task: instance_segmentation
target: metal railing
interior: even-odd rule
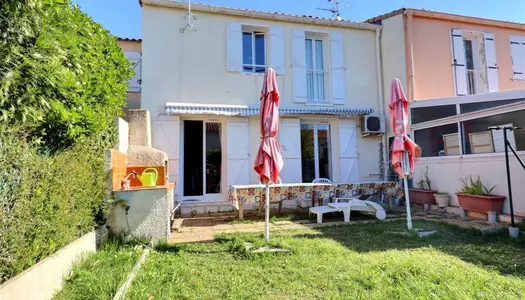
[[[467,91],[469,95],[475,94],[486,93],[488,92],[488,82],[486,74],[487,73],[483,70],[467,69],[466,71],[467,87]]]

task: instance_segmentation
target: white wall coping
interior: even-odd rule
[[[263,19],[279,21],[318,25],[323,26],[370,30],[379,30],[383,26],[372,24],[349,21],[340,21],[324,18],[292,15],[281,13],[274,13],[259,11],[244,9],[208,5],[196,4],[192,3],[191,6],[192,11],[197,11],[217,14],[222,15],[229,15],[242,17]],[[188,3],[180,1],[160,0],[140,0],[141,5],[145,4],[186,10],[188,9]]]
[[[52,298],[56,292],[62,288],[63,278],[70,270],[73,264],[82,254],[96,251],[96,232],[92,231],[79,238],[38,263],[0,285],[0,299],[16,299],[20,300],[27,299],[29,300],[48,299]]]

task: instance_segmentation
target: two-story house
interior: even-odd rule
[[[141,86],[141,59],[142,51],[141,47],[142,39],[118,38],[118,43],[124,54],[133,64],[133,69],[135,73],[133,77],[129,81],[128,85],[127,102],[127,106],[123,110],[126,116],[128,109],[136,109],[140,108]]]
[[[387,94],[389,79],[396,77],[400,78],[411,101],[411,134],[416,142],[422,149],[423,156],[416,165],[415,174],[416,180],[427,167],[434,188],[451,193],[451,205],[459,206],[455,193],[461,186],[460,178],[480,176],[487,186],[496,186],[494,193],[506,196],[507,190],[503,135],[502,131],[489,131],[488,127],[497,126],[525,127],[525,24],[477,18],[430,11],[404,8],[364,21],[383,26],[381,42],[383,73],[385,82],[384,89]],[[525,130],[508,131],[509,142],[521,157],[525,159]],[[525,173],[518,164],[511,161],[515,193],[522,196],[525,192],[525,187],[516,183],[525,180]],[[525,199],[516,197],[514,211],[525,216]],[[504,212],[509,213],[508,201],[505,201]]]
[[[381,25],[384,27],[381,40],[383,65],[385,78],[397,77],[403,82],[411,101],[444,98],[525,88],[525,24],[502,21],[423,10],[403,8],[383,15],[369,19],[363,22]]]
[[[360,123],[362,116],[374,113],[384,115],[379,46],[380,26],[369,24],[204,5],[192,4],[192,19],[188,21],[188,3],[160,0],[142,0],[143,27],[142,58],[142,90],[141,107],[151,112],[154,145],[169,154],[169,173],[171,181],[177,182],[176,197],[183,202],[206,203],[206,210],[227,209],[232,208],[226,203],[229,184],[258,184],[258,178],[253,169],[253,162],[260,142],[259,121],[259,98],[265,69],[270,66],[275,70],[281,95],[279,140],[285,164],[281,177],[284,183],[310,182],[316,178],[328,178],[336,182],[379,181],[382,167],[382,137],[372,136],[362,137]]]

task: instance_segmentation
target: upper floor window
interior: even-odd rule
[[[270,27],[259,25],[252,25],[237,23],[228,23],[226,30],[226,67],[227,71],[235,73],[254,74],[264,74],[266,67],[272,67],[278,76],[285,74],[284,36],[284,29],[277,27]]]
[[[307,38],[305,41],[306,66],[307,84],[307,97],[308,103],[316,104],[317,103],[321,104],[326,103],[325,84],[325,73],[323,47],[323,41],[320,39],[313,39]]]
[[[513,79],[518,80],[525,80],[525,36],[518,36],[512,35],[510,37],[511,51],[513,70]]]
[[[263,32],[251,31],[253,32],[243,32],[243,46],[242,44],[243,52],[243,71],[251,73],[265,73],[266,63],[265,38],[265,33]]]
[[[456,95],[468,95],[498,91],[498,69],[496,61],[496,57],[494,39],[494,35],[490,33],[453,29],[452,34],[453,62],[455,81]]]

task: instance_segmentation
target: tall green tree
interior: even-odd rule
[[[32,139],[40,141],[42,146],[53,152],[72,146],[77,142],[88,137],[99,136],[101,147],[108,147],[114,140],[115,134],[114,118],[120,115],[124,105],[128,86],[127,81],[133,74],[130,63],[123,54],[116,40],[107,29],[96,23],[68,0],[0,0],[2,7],[0,11],[0,122],[23,127]]]

